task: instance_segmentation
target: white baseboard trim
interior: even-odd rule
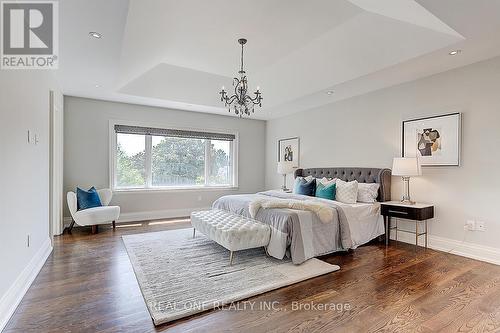
[[[30,261],[18,277],[0,300],[0,332],[4,329],[14,312],[46,261],[52,251],[52,247],[50,239],[48,237],[47,239]]]
[[[472,243],[459,241],[447,238],[432,235],[428,235],[428,247],[432,249],[457,255],[494,264],[500,265],[500,249],[476,244]],[[398,237],[399,241],[411,244],[415,244],[415,236],[407,233],[399,232]],[[420,236],[419,239],[418,245],[424,246],[424,236]],[[395,239],[393,230],[391,234],[391,239]]]
[[[121,214],[119,220],[117,221],[118,223],[123,222],[128,222],[141,221],[161,219],[173,218],[190,216],[193,211],[206,210],[211,208],[209,207],[201,207],[199,208],[176,209],[153,211],[139,212],[125,213]]]
[[[117,223],[132,222],[152,220],[173,218],[190,216],[191,212],[195,211],[204,210],[210,209],[210,207],[200,207],[196,208],[176,209],[150,211],[136,212],[124,213],[120,214],[120,218],[116,221]],[[71,217],[64,217],[64,226],[67,227],[71,222]]]

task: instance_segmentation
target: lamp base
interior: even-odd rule
[[[413,205],[416,203],[410,199],[410,191],[409,187],[410,177],[404,176],[402,177],[403,183],[403,193],[402,198],[400,202],[402,204],[409,205]]]
[[[285,192],[291,191],[286,187],[286,174],[283,174],[283,185],[281,186],[281,190]]]
[[[407,199],[404,199],[400,200],[400,203],[404,205],[415,205],[416,203],[417,202]]]

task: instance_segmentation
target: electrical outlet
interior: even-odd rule
[[[483,231],[484,233],[485,229],[485,222],[483,221],[476,221],[475,226],[475,230],[479,231]]]
[[[473,220],[467,220],[465,225],[464,226],[464,230],[469,231],[474,231],[475,229],[475,221]]]

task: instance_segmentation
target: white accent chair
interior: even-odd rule
[[[109,189],[101,189],[97,190],[102,206],[78,211],[77,208],[77,198],[76,193],[71,191],[67,193],[67,202],[72,218],[72,222],[68,229],[70,233],[75,223],[81,226],[92,226],[92,234],[98,233],[98,225],[102,224],[106,224],[111,222],[114,228],[116,227],[115,222],[119,217],[120,213],[120,206],[108,206],[112,197],[112,191]]]

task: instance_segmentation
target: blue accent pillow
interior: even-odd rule
[[[77,187],[77,210],[82,210],[90,208],[98,207],[102,206],[99,196],[95,187],[91,187],[88,191],[84,190],[81,189]]]
[[[298,184],[300,184],[303,179],[304,181],[304,178],[302,177],[298,177],[296,178],[295,179],[293,189],[293,193],[297,193]]]
[[[336,184],[334,183],[327,186],[326,186],[320,182],[317,182],[316,190],[315,195],[317,197],[331,200],[335,200],[336,192]]]
[[[316,183],[316,179],[314,179],[308,182],[303,178],[297,178],[295,183],[294,190],[296,194],[306,195],[309,196],[313,196],[315,195]]]

